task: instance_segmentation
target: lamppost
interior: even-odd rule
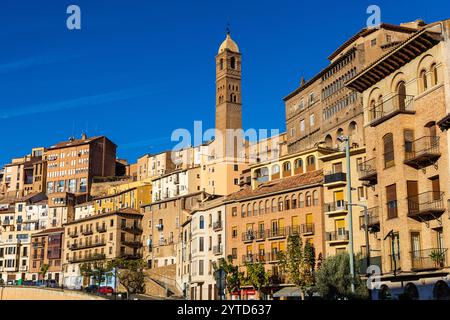
[[[353,235],[353,225],[352,206],[350,205],[348,207],[348,215],[349,237],[350,271],[351,279],[351,289],[352,293],[355,293],[354,277],[355,277],[354,262],[354,258]],[[336,138],[341,142],[345,142],[345,147],[347,170],[346,176],[347,182],[347,200],[349,204],[353,203],[352,202],[352,198],[351,175],[350,152],[350,140],[348,136],[342,135]]]
[[[369,267],[370,265],[370,252],[369,239],[368,224],[369,220],[368,213],[368,209],[366,205],[360,204],[355,204],[349,203],[348,206],[355,206],[362,207],[364,210],[365,237],[366,247],[366,267]]]

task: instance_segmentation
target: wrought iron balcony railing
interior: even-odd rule
[[[445,211],[444,200],[444,192],[436,191],[430,191],[407,197],[408,207],[408,216],[415,217],[425,215],[442,213]]]
[[[414,96],[401,94],[396,94],[390,98],[376,105],[368,110],[369,120],[371,126],[375,126],[396,115],[400,113],[414,113]]]
[[[447,266],[447,254],[448,248],[434,248],[432,249],[418,250],[410,252],[411,256],[411,268],[414,270],[422,270],[441,269]]]
[[[433,163],[436,159],[440,157],[439,137],[435,136],[425,136],[413,141],[405,142],[405,158],[404,163],[416,168],[422,167],[422,166]]]

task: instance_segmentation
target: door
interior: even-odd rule
[[[412,264],[412,268],[416,269],[419,268],[423,268],[423,262],[421,256],[420,234],[417,232],[412,232],[411,235],[411,248]]]
[[[387,186],[386,189],[387,207],[388,215],[388,219],[391,219],[397,217],[397,207],[396,188],[396,184],[392,184],[394,185]]]
[[[441,196],[439,195],[441,194],[440,189],[440,183],[439,176],[438,176],[431,179],[432,187],[432,200],[437,201],[435,200],[440,200]]]
[[[406,104],[406,87],[404,82],[403,81],[399,83],[397,87],[398,99],[398,109],[401,110],[405,110]]]
[[[291,218],[292,228],[293,233],[294,233],[298,234],[299,232],[299,224],[300,226],[299,216],[294,216]]]
[[[414,214],[420,211],[418,193],[418,182],[416,181],[407,181],[407,190],[408,206],[408,210],[409,214]]]
[[[285,232],[284,226],[285,228],[285,222],[284,218],[280,218],[282,219],[279,219],[278,224],[278,229],[279,227],[277,235],[280,236],[286,235],[285,234],[284,230]]]
[[[335,227],[337,239],[344,239],[346,235],[345,224],[345,219],[337,219],[339,220],[335,220]]]
[[[335,191],[334,194],[334,200],[336,208],[334,209],[337,210],[341,208],[344,207],[344,191],[342,190],[338,191]]]

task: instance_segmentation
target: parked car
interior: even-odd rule
[[[90,285],[86,287],[82,290],[85,292],[90,293],[97,293],[99,288],[97,285]]]
[[[114,289],[112,287],[108,286],[103,286],[98,289],[98,293],[103,294],[110,294],[114,293]]]

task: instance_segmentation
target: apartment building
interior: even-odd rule
[[[376,265],[381,266],[381,261],[380,248],[382,239],[379,230],[379,207],[368,207],[368,192],[367,187],[364,182],[359,179],[359,170],[366,159],[366,151],[364,146],[350,149],[350,161],[351,201],[349,203],[347,185],[347,164],[343,144],[340,151],[320,157],[323,164],[324,176],[324,210],[326,253],[327,257],[342,252],[348,252],[350,223],[349,223],[350,211],[352,214],[352,220],[353,242],[354,251],[358,258],[357,265],[362,274],[365,274],[367,269],[367,254],[366,225],[367,223],[367,237],[369,245],[370,255],[370,265]],[[366,224],[365,211],[367,207],[368,220]]]
[[[90,202],[85,202],[74,206],[74,220],[82,219],[93,215],[96,214],[94,203],[93,201],[88,201]]]
[[[64,286],[71,288],[77,288],[84,287],[91,284],[92,280],[80,274],[80,264],[96,261],[105,261],[115,259],[121,257],[132,259],[142,258],[142,214],[135,210],[130,208],[125,208],[113,212],[103,213],[80,219],[64,224],[63,262]],[[114,279],[113,275],[108,275],[105,285],[116,287],[116,283]]]
[[[31,193],[41,192],[45,189],[46,169],[46,163],[43,159],[44,148],[32,148],[32,153],[20,158],[14,158],[11,163],[4,166],[2,178],[0,181],[0,197],[21,197]]]
[[[379,28],[364,28],[345,42],[328,57],[330,64],[306,82],[302,77],[300,86],[285,97],[286,125],[288,137],[288,148],[290,152],[295,152],[312,147],[318,144],[324,144],[329,148],[336,148],[337,142],[337,137],[343,134],[350,136],[354,145],[364,146],[363,115],[363,109],[360,94],[345,87],[345,82],[351,79],[360,71],[411,35],[422,23],[418,22],[401,25],[381,24]]]
[[[31,275],[31,280],[55,280],[57,284],[62,284],[62,248],[64,232],[64,228],[60,227],[58,228],[51,228],[37,232],[31,235],[31,239],[29,269],[28,271]],[[42,271],[44,265],[48,266],[47,271],[44,278]]]
[[[226,210],[223,201],[223,197],[210,197],[210,199],[201,202],[196,209],[192,210],[187,224],[183,227],[182,234],[182,239],[191,242],[187,246],[185,241],[181,241],[181,247],[178,252],[182,253],[177,258],[178,263],[177,270],[177,280],[181,280],[188,270],[189,274],[189,282],[185,284],[181,284],[189,294],[189,300],[218,300],[218,290],[214,273],[213,263],[217,263],[221,258],[225,258],[225,250],[226,238],[225,240]],[[183,263],[187,259],[191,267],[186,270],[182,269]],[[183,252],[187,248],[191,250],[188,252]]]
[[[137,211],[139,211],[142,205],[148,204],[151,202],[152,192],[152,186],[151,182],[137,181],[136,182],[120,184],[109,188],[106,195],[95,197],[92,202],[94,206],[94,212],[97,214],[114,211],[125,208],[131,208]]]
[[[407,294],[416,299],[441,299],[442,289],[448,288],[449,261],[448,256],[450,221],[448,215],[449,170],[448,135],[440,130],[437,124],[449,114],[449,38],[450,22],[448,20],[426,25],[361,72],[346,85],[362,94],[364,105],[364,120],[368,159],[360,167],[360,178],[372,187],[368,189],[368,206],[379,208],[382,263],[382,286],[375,294],[377,298],[383,299],[390,295]]]
[[[269,297],[283,285],[289,285],[288,281],[282,273],[278,264],[279,260],[278,253],[286,251],[288,235],[297,234],[301,236],[304,243],[309,242],[315,247],[317,256],[325,254],[325,223],[323,217],[323,173],[321,169],[266,182],[263,182],[254,188],[245,188],[227,197],[226,208],[226,256],[231,255],[235,264],[239,265],[241,270],[245,272],[245,265],[257,262],[264,263],[266,270],[271,272],[270,285],[264,289],[264,294]],[[255,299],[255,288],[244,288],[238,295],[245,299]]]
[[[29,228],[26,213],[26,207],[33,203],[41,201],[46,196],[42,193],[36,193],[38,194],[28,195],[22,198],[16,199],[10,203],[2,204],[2,210],[0,210],[1,225],[0,240],[0,255],[2,262],[0,263],[1,277],[5,282],[12,284],[20,283],[25,280],[31,280],[28,272],[29,266],[30,242],[32,233],[36,232],[34,227]]]
[[[145,179],[152,178],[157,176],[166,174],[176,169],[176,166],[172,160],[172,151],[165,151],[157,154],[146,154],[137,159],[137,179],[140,181]]]
[[[94,137],[88,138],[84,133],[80,139],[70,138],[69,141],[60,142],[55,145],[48,148],[45,153],[45,158],[47,162],[47,180],[46,193],[53,196],[64,197],[64,193],[70,193],[75,195],[81,201],[88,201],[91,187],[94,177],[106,177],[115,175],[116,159],[116,145],[104,136]]]
[[[188,169],[177,170],[167,174],[163,175],[157,177],[152,180],[152,191],[153,189],[152,198],[153,202],[159,201],[171,198],[186,195],[190,193],[199,192],[201,187],[201,170],[200,166],[199,166]]]

